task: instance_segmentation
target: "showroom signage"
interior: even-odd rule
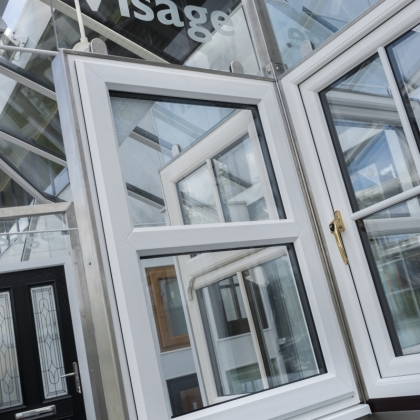
[[[202,26],[208,23],[209,19],[215,31],[226,36],[233,36],[235,33],[232,20],[225,12],[219,11],[214,11],[208,17],[208,8],[189,5],[184,8],[183,12],[188,23],[181,20],[178,6],[171,0],[153,0],[156,6],[164,5],[166,7],[155,14],[152,8],[152,0],[132,0],[132,4],[136,9],[134,12],[134,17],[142,21],[152,21],[156,19],[164,25],[172,25],[181,28],[186,26],[188,36],[196,42],[205,43],[211,42],[212,38],[212,34],[209,29]],[[128,0],[114,0],[119,2],[121,16],[127,17],[131,17]],[[103,0],[85,0],[93,11],[98,11],[100,5]]]

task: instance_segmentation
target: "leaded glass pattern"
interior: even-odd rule
[[[20,405],[23,403],[16,347],[16,342],[13,323],[13,317],[9,292],[2,292],[0,295],[0,410]]]
[[[32,288],[31,291],[38,347],[45,398],[50,399],[68,394],[67,388],[66,379],[60,377],[65,374],[61,342],[53,286],[50,285]]]

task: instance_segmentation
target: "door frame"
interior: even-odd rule
[[[355,228],[347,230],[344,234],[356,245],[347,250],[351,265],[364,270],[364,278],[353,277],[349,268],[343,264],[335,240],[328,227],[334,217],[334,210],[341,210],[346,225],[355,224],[354,220],[364,216],[363,210],[353,214],[335,154],[318,93],[352,69],[376,53],[379,47],[390,43],[420,22],[419,0],[413,1],[386,1],[363,18],[295,70],[291,71],[280,80],[279,85],[287,100],[288,110],[301,156],[306,172],[311,174],[308,179],[327,249],[340,293],[364,382],[369,398],[381,398],[398,397],[418,394],[420,375],[408,373],[420,363],[420,355],[395,357],[380,307],[360,238]],[[358,295],[354,282],[359,285],[359,290],[368,285],[370,297]],[[368,331],[366,324],[369,316],[371,325],[379,326],[380,331]],[[419,194],[420,190],[417,186],[407,195]],[[382,352],[375,354],[372,345],[372,339],[377,349],[381,348]],[[335,190],[333,194],[329,194],[327,185]],[[365,306],[365,311],[360,307],[359,300]],[[374,308],[374,315],[370,314],[370,308]]]
[[[291,416],[305,413],[321,416],[342,410],[355,413],[356,418],[369,413],[369,406],[361,404],[343,341],[307,211],[279,107],[275,83],[268,79],[192,69],[128,59],[105,58],[100,55],[62,51],[53,64],[59,106],[67,112],[62,112],[66,150],[70,150],[68,158],[69,174],[81,181],[72,184],[75,188],[75,209],[89,205],[79,192],[79,187],[91,191],[90,195],[97,195],[98,222],[103,228],[119,313],[113,312],[114,317],[119,316],[136,407],[139,418],[151,419],[168,417],[146,304],[145,291],[137,286],[141,271],[139,257],[155,257],[202,251],[234,249],[245,245],[249,247],[294,243],[321,345],[328,370],[326,374],[250,396],[243,400],[235,400],[184,415],[186,419],[238,419],[254,414],[268,419],[278,416]],[[126,189],[122,174],[109,95],[110,89],[156,95],[206,100],[243,103],[258,106],[273,164],[288,219],[259,222],[149,228],[134,228],[128,210]],[[75,171],[83,165],[88,173],[83,180]],[[80,151],[76,154],[71,151],[76,141]],[[307,406],[296,409],[302,401],[307,401]],[[180,246],[178,240],[181,231],[184,243]],[[281,145],[274,137],[281,137],[284,141]],[[303,262],[311,260],[311,268]]]
[[[47,259],[37,259],[23,262],[0,264],[0,274],[12,273],[31,270],[62,266],[64,270],[72,322],[80,376],[82,385],[82,392],[87,419],[93,419],[97,418],[95,410],[94,399],[92,389],[92,385],[89,373],[89,367],[86,349],[88,348],[83,332],[82,319],[84,311],[80,297],[81,293],[77,273],[74,268],[75,262],[72,258],[69,250],[69,256],[58,257]]]

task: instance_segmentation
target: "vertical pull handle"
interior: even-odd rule
[[[74,377],[76,388],[77,393],[81,394],[82,393],[81,388],[80,378],[79,373],[78,366],[77,362],[74,362],[73,365],[73,372],[68,374],[62,375],[61,378]]]
[[[345,232],[345,227],[344,223],[342,219],[341,213],[338,209],[334,214],[334,218],[332,222],[330,223],[329,228],[331,232],[334,236],[336,240],[337,245],[342,258],[345,265],[349,264],[347,256],[344,247],[341,236],[341,232]]]

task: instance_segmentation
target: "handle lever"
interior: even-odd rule
[[[342,219],[341,213],[338,209],[334,214],[334,218],[332,222],[330,223],[329,228],[331,232],[334,236],[336,240],[337,245],[342,258],[345,265],[348,265],[349,263],[344,247],[341,236],[341,232],[345,232],[345,227],[344,223]]]
[[[62,375],[61,378],[63,378],[74,377],[75,381],[76,389],[77,393],[81,394],[82,393],[81,388],[79,372],[77,363],[75,361],[73,364],[73,372],[68,374]]]

